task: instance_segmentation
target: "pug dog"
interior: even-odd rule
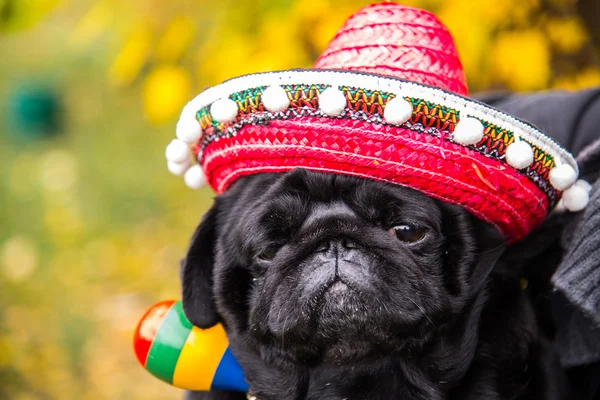
[[[222,322],[226,330],[231,349],[241,365],[253,397],[259,400],[443,400],[568,399],[569,393],[566,378],[548,342],[537,325],[535,313],[520,284],[519,276],[501,257],[507,246],[499,230],[458,206],[445,203],[409,188],[367,179],[297,169],[284,173],[265,173],[240,178],[226,192],[218,196],[196,230],[181,269],[183,311],[194,325],[205,329]],[[198,400],[245,400],[246,394],[222,392],[193,393],[187,397]]]

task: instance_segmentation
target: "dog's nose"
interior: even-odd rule
[[[343,248],[348,249],[354,249],[358,248],[358,247],[355,242],[352,241],[348,239],[345,238],[341,240],[341,244]]]
[[[319,246],[316,251],[319,252],[327,252],[331,247],[330,241],[328,240],[323,242],[319,245]]]
[[[342,249],[348,250],[353,249],[357,249],[358,247],[356,243],[346,238],[341,239],[332,239],[324,241],[317,249],[317,252],[327,252],[331,250],[335,251]]]
[[[329,285],[335,280],[339,280],[348,285],[352,284],[355,288],[370,286],[371,279],[370,266],[372,263],[368,251],[358,240],[354,240],[350,237],[344,237],[341,235],[334,239],[325,239],[321,242],[314,253],[307,260],[303,266],[304,272],[302,275],[307,277],[306,290],[312,292],[321,290]]]

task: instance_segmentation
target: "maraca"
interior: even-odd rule
[[[180,301],[170,300],[157,303],[146,312],[140,321],[134,335],[134,350],[141,365],[154,376],[178,388],[197,391],[223,390],[247,392],[248,388],[241,368],[228,347],[228,342],[224,329],[220,324],[204,330],[192,325],[186,317]]]

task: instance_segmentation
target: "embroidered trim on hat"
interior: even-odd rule
[[[210,113],[210,105],[199,110],[196,115],[203,132],[195,152],[200,163],[204,150],[208,144],[222,137],[232,137],[244,126],[250,124],[264,124],[274,120],[295,118],[301,116],[331,117],[318,109],[318,96],[332,85],[324,84],[281,85],[291,102],[286,112],[268,112],[262,102],[261,95],[266,86],[254,87],[230,94],[229,98],[237,103],[239,111],[233,123],[220,123],[213,119]],[[413,105],[413,114],[406,123],[400,125],[416,131],[440,137],[445,141],[452,141],[451,135],[460,119],[460,111],[455,108],[416,97],[403,97]],[[345,86],[339,86],[347,99],[347,106],[336,118],[360,119],[368,122],[395,125],[384,121],[384,108],[386,103],[397,96],[395,93]],[[507,147],[515,141],[513,130],[506,129],[485,119],[486,115],[471,109],[463,109],[466,116],[478,119],[484,125],[484,137],[476,143],[466,146],[484,155],[506,162],[505,157]],[[534,154],[534,161],[521,171],[527,176],[547,195],[551,208],[557,203],[558,191],[549,184],[549,171],[556,166],[553,155],[541,149],[545,143],[535,145],[531,137],[526,141],[531,147]],[[401,89],[396,92],[402,93]]]
[[[477,101],[433,87],[400,79],[363,72],[331,70],[294,70],[242,76],[206,90],[186,105],[181,116],[178,136],[186,138],[201,134],[190,150],[206,175],[198,174],[199,168],[168,166],[173,174],[183,174],[187,185],[197,189],[205,180],[220,193],[234,180],[246,174],[285,171],[298,167],[366,177],[409,186],[448,202],[458,204],[495,225],[511,240],[520,238],[540,223],[549,210],[555,206],[565,190],[572,186],[578,175],[577,164],[570,154],[533,126]],[[573,196],[573,207],[583,204],[584,196]],[[343,126],[349,127],[347,142],[339,136]],[[352,135],[350,127],[359,125],[363,127]],[[397,146],[403,158],[389,150]],[[494,197],[507,204],[495,206]],[[266,91],[268,99],[265,106],[262,96]],[[331,141],[334,130],[339,137]],[[272,136],[266,135],[272,128]]]
[[[435,88],[394,78],[359,72],[324,70],[291,70],[293,71],[270,72],[247,75],[229,80],[219,85],[210,88],[200,94],[188,104],[191,109],[199,110],[211,104],[218,99],[229,97],[235,93],[256,89],[262,89],[273,84],[286,85],[306,85],[325,88],[332,86],[361,88],[367,91],[378,91],[390,93],[399,93],[403,96],[418,98],[430,103],[443,105],[452,108],[457,111],[464,110],[468,114],[507,130],[519,130],[519,136],[526,140],[531,137],[540,149],[552,155],[556,154],[563,158],[569,164],[576,169],[577,165],[571,154],[564,150],[554,141],[532,126],[498,110],[479,102]],[[303,96],[312,99],[314,96]]]

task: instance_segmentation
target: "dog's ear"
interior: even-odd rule
[[[499,229],[489,223],[483,221],[478,219],[474,216],[470,216],[473,224],[473,232],[476,243],[476,262],[471,277],[471,285],[472,293],[479,291],[485,283],[490,273],[503,254],[506,249],[507,245],[506,239]]]
[[[445,255],[445,262],[449,271],[455,271],[447,274],[447,285],[454,294],[467,294],[469,297],[479,292],[486,281],[489,274],[502,255],[506,247],[503,235],[496,227],[480,219],[458,206],[447,204],[442,204],[443,214],[443,232],[447,240]],[[463,292],[467,289],[468,293]]]
[[[219,316],[216,310],[213,295],[213,276],[214,256],[217,234],[217,221],[218,206],[216,202],[205,215],[194,233],[187,253],[181,264],[182,301],[184,313],[193,325],[205,329],[213,326],[219,322]]]

